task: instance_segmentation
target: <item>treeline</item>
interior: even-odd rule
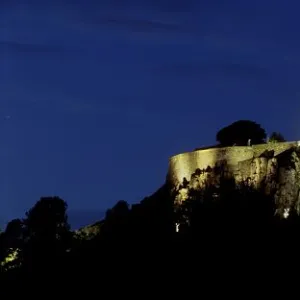
[[[109,261],[108,256],[115,255],[115,262],[126,253],[130,255],[140,247],[169,239],[173,233],[172,207],[167,186],[163,186],[155,194],[142,200],[140,204],[129,206],[126,201],[120,201],[111,209],[106,212],[105,219],[94,226],[94,233],[72,232],[68,223],[67,208],[67,203],[58,197],[43,197],[28,211],[23,219],[16,219],[9,222],[5,230],[0,235],[0,248],[1,276],[2,280],[23,280],[27,278],[39,278],[48,274],[55,274],[56,281],[63,276],[80,278],[87,272],[97,272],[99,267],[103,272],[105,262]]]
[[[197,258],[200,251],[240,246],[244,244],[252,245],[278,245],[278,241],[284,240],[285,245],[296,242],[299,238],[300,220],[296,211],[290,210],[288,218],[283,218],[276,215],[276,204],[273,198],[246,184],[236,184],[232,179],[224,180],[217,186],[209,186],[204,190],[190,190],[186,201],[180,205],[173,203],[174,195],[170,195],[170,188],[166,184],[150,197],[131,207],[124,201],[120,201],[111,209],[107,211],[105,219],[97,224],[99,230],[91,236],[70,231],[67,215],[67,203],[58,197],[42,198],[27,212],[25,218],[11,221],[0,235],[1,275],[2,280],[24,281],[30,278],[44,278],[51,275],[53,282],[60,282],[63,278],[82,279],[89,274],[107,275],[110,269],[124,276],[129,269],[149,270],[160,263],[173,260],[173,254],[185,261],[194,259],[197,251]],[[188,255],[182,255],[191,250]]]

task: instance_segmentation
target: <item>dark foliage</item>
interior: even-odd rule
[[[228,126],[223,128],[218,132],[216,136],[216,140],[220,143],[221,146],[231,146],[235,145],[240,146],[247,146],[249,139],[251,142],[251,144],[260,144],[265,142],[266,137],[266,133],[264,129],[260,125],[255,122],[247,120],[241,120],[235,122]]]
[[[269,142],[284,142],[286,141],[284,137],[281,133],[277,132],[274,132],[270,135]]]
[[[284,240],[285,245],[299,238],[300,219],[296,213],[292,211],[288,219],[281,219],[275,216],[275,203],[273,197],[264,194],[263,189],[255,189],[247,183],[237,185],[232,179],[222,179],[219,185],[209,186],[202,190],[190,190],[186,201],[179,206],[174,204],[174,195],[170,194],[170,188],[167,183],[151,196],[144,199],[138,204],[130,206],[123,200],[118,202],[112,209],[108,210],[105,219],[97,224],[99,230],[90,238],[70,232],[66,212],[67,204],[59,197],[41,198],[27,214],[24,220],[14,220],[9,223],[5,231],[0,235],[1,256],[2,260],[14,249],[18,249],[18,258],[11,263],[2,266],[1,281],[29,285],[33,282],[39,282],[39,288],[43,287],[43,291],[60,290],[64,289],[75,291],[96,288],[105,289],[107,283],[116,284],[119,288],[121,283],[143,280],[147,282],[146,276],[166,281],[176,265],[173,275],[186,274],[188,267],[192,275],[198,270],[197,263],[202,262],[201,271],[205,261],[216,261],[219,256],[227,251],[232,254],[246,246],[247,250],[268,245],[278,250],[278,241]],[[92,284],[93,279],[98,282]]]

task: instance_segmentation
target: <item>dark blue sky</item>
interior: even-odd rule
[[[0,5],[0,131],[1,136],[0,157],[0,217],[5,220],[21,215],[43,195],[58,195],[67,201],[71,210],[102,211],[121,199],[136,202],[155,191],[165,180],[169,156],[214,142],[217,130],[238,119],[252,119],[262,124],[268,131],[279,130],[289,139],[300,139],[299,107],[300,25],[298,0],[283,1],[273,0],[184,1],[148,0],[143,1],[131,0],[98,1],[86,0],[47,0],[41,1],[1,0]]]

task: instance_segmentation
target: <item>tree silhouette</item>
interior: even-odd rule
[[[12,219],[7,225],[4,234],[8,237],[12,239],[21,239],[23,235],[24,231],[24,225],[22,221],[23,220],[17,219]]]
[[[24,237],[24,225],[21,219],[14,219],[7,224],[5,232],[4,231],[3,235],[5,242],[5,248],[18,248],[21,246],[20,244]]]
[[[107,239],[114,240],[122,240],[127,237],[127,235],[129,228],[129,212],[130,212],[128,203],[123,200],[121,200],[117,202],[117,203],[113,208],[108,210],[106,213],[105,221],[101,229],[101,233],[102,237]]]
[[[240,146],[247,146],[249,139],[252,144],[257,144],[264,143],[266,138],[266,133],[264,129],[258,124],[252,121],[246,120],[241,120],[235,122],[228,126],[223,128],[218,132],[216,136],[216,140],[220,143],[221,146],[231,146],[235,145]]]
[[[275,210],[275,201],[273,197],[265,194],[262,189],[257,189],[245,182],[237,184],[232,179],[221,179],[220,184],[214,187],[206,187],[201,191],[190,190],[189,197],[181,206],[179,215],[180,231],[186,238],[194,240],[202,240],[206,245],[212,236],[215,240],[222,241],[223,237],[232,238],[232,244],[234,241],[249,240],[254,237],[258,240],[270,227],[274,228],[275,220],[274,216]]]
[[[277,132],[274,132],[270,135],[269,142],[284,142],[286,141],[284,137],[281,133]]]
[[[26,240],[27,240],[24,249],[24,267],[30,269],[34,272],[47,272],[48,269],[53,269],[65,259],[67,249],[70,245],[72,237],[66,214],[67,206],[66,202],[58,197],[43,197],[26,213],[26,217],[24,220]]]
[[[38,239],[50,241],[55,240],[55,241],[63,239],[64,235],[69,233],[70,227],[68,223],[67,213],[66,215],[67,206],[66,202],[58,197],[43,197],[26,213],[26,217],[27,217],[24,221],[29,238],[34,239]]]

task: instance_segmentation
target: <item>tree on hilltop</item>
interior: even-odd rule
[[[235,145],[240,146],[245,146],[249,144],[249,140],[251,144],[258,144],[265,143],[266,136],[266,132],[260,125],[255,122],[248,120],[240,120],[235,122],[230,125],[223,128],[218,132],[216,136],[216,140],[220,143],[221,146],[231,146]]]
[[[274,132],[270,135],[269,142],[284,142],[286,141],[284,137],[281,133],[277,132]]]

